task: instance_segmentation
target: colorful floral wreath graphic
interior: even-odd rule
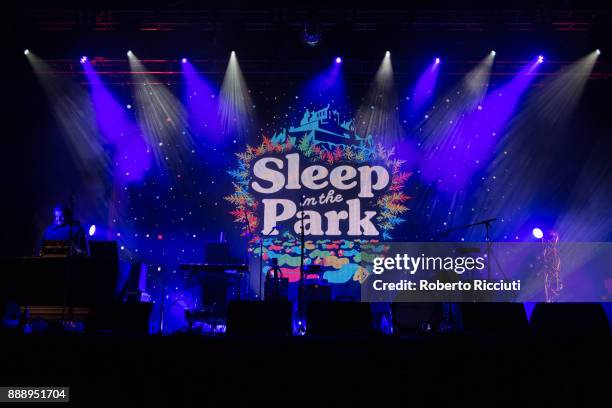
[[[387,149],[380,144],[374,145],[338,145],[332,146],[319,144],[309,133],[304,133],[296,144],[297,137],[289,136],[284,129],[280,134],[276,134],[272,137],[263,136],[261,145],[255,147],[247,145],[245,152],[237,153],[238,167],[228,171],[233,180],[234,193],[224,198],[234,205],[234,209],[229,212],[240,226],[242,235],[248,238],[249,246],[248,250],[258,255],[263,248],[262,257],[264,261],[276,258],[283,274],[291,282],[299,281],[301,254],[300,237],[288,232],[273,237],[261,236],[260,220],[257,213],[260,202],[252,193],[250,188],[251,176],[251,162],[265,154],[298,152],[310,162],[331,165],[338,163],[362,164],[367,163],[381,163],[390,171],[391,181],[385,192],[377,198],[375,205],[377,212],[375,223],[381,234],[381,239],[386,242],[392,239],[391,231],[406,220],[401,216],[409,210],[405,203],[412,198],[403,192],[406,183],[412,173],[402,170],[404,161],[394,157],[395,149]],[[323,278],[332,283],[344,283],[350,280],[363,282],[369,273],[361,266],[362,262],[371,262],[371,258],[384,250],[384,245],[377,239],[321,239],[316,241],[308,240],[305,244],[305,264],[321,266],[324,270]],[[368,245],[368,251],[361,252],[362,245]],[[264,273],[268,272],[270,266],[265,266]],[[347,122],[345,129],[352,123]]]

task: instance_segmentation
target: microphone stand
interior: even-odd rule
[[[477,226],[481,225],[485,225],[485,240],[487,243],[486,253],[487,255],[487,279],[491,279],[492,275],[491,266],[491,257],[495,257],[495,260],[498,268],[504,277],[507,278],[502,268],[494,254],[492,246],[493,242],[491,238],[491,223],[498,220],[495,218],[491,218],[486,220],[478,221],[473,223],[451,228],[447,229],[436,238],[446,237],[450,233],[456,231],[466,229]],[[450,314],[448,319],[452,320],[452,304],[449,304],[449,308]],[[450,321],[446,325],[452,326]],[[473,280],[473,274],[472,277]]]
[[[265,235],[262,230],[259,242],[260,253],[259,262],[259,297],[260,301],[263,301],[263,291],[264,287],[263,282],[263,238]],[[244,218],[247,230],[246,243],[246,248],[244,261],[246,265],[249,265],[249,254],[248,256],[249,239],[252,235],[252,232],[247,212],[244,212]],[[240,291],[238,296],[240,301]],[[274,226],[272,230],[277,229]]]
[[[244,215],[247,231],[247,235],[245,236],[245,240],[246,246],[243,260],[248,269],[249,261],[249,239],[252,235],[252,233],[249,218],[248,220],[248,215],[245,211]],[[241,289],[242,279],[244,272],[237,271],[239,275],[238,284],[238,301],[242,300],[241,299]],[[260,285],[260,297],[261,295],[261,283]],[[247,293],[248,296],[248,290]]]
[[[63,304],[62,305],[62,326],[66,326],[66,313],[68,306],[68,300],[70,296],[70,284],[72,272],[72,265],[74,252],[73,239],[74,210],[75,204],[75,198],[73,193],[70,198],[68,213],[70,214],[67,220],[69,228],[68,241],[68,252],[65,272]]]
[[[268,236],[275,230],[279,231],[278,230],[278,229],[275,225],[271,230],[269,234],[265,234],[262,230],[261,235],[259,242],[260,246],[260,251],[259,274],[259,292],[260,300],[264,301],[264,296],[263,289],[265,288],[263,282],[264,278],[263,269],[263,247],[264,236]],[[282,279],[282,275],[281,273],[281,277]]]
[[[491,218],[484,220],[448,229],[438,236],[440,237],[447,236],[450,232],[454,232],[460,230],[467,229],[476,226],[481,225],[485,225],[485,240],[487,243],[487,247],[486,251],[487,255],[487,279],[491,279],[492,276],[490,259],[492,255],[492,246],[493,242],[490,235],[491,231],[491,223],[497,220],[497,218]],[[498,267],[500,267],[499,263],[497,262]]]
[[[158,331],[157,335],[163,335],[165,319],[165,301],[166,293],[165,291],[166,283],[165,268],[161,268],[161,292],[160,311],[160,315]]]
[[[259,273],[259,293],[260,301],[263,301],[263,233],[262,231],[262,235],[260,238],[260,243],[259,241],[260,246]]]
[[[489,236],[489,232],[490,224],[495,221],[497,221],[497,218],[492,218],[488,219],[469,224],[464,225],[456,227],[450,228],[446,230],[438,236],[438,238],[440,237],[447,236],[450,232],[454,232],[460,230],[466,229],[475,226],[481,225],[485,225],[487,229],[486,231],[487,237],[488,240]]]
[[[300,280],[298,288],[298,313],[299,321],[298,332],[301,334],[305,334],[306,330],[304,319],[305,318],[304,313],[304,267],[305,245],[304,215],[303,207],[303,203],[306,197],[303,195],[299,203],[299,208],[301,216],[300,246],[301,250],[300,253]]]

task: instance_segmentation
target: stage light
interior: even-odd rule
[[[181,60],[183,64],[187,63],[187,58],[182,58],[182,60]]]
[[[204,137],[216,143],[224,140],[223,134],[220,130],[218,123],[218,98],[215,97],[219,92],[217,88],[199,73],[190,61],[182,64],[182,71],[185,85],[184,90],[185,92],[183,100],[187,109],[188,119],[193,129],[197,131],[198,137]]]
[[[462,166],[465,151],[459,153],[461,146],[465,146],[471,143],[473,135],[464,133],[462,129],[473,122],[482,110],[478,110],[478,106],[483,106],[483,101],[488,91],[490,74],[494,59],[493,55],[489,52],[482,59],[479,64],[472,68],[458,84],[447,91],[437,99],[436,106],[444,106],[443,109],[432,109],[415,116],[413,127],[419,129],[417,142],[419,146],[418,150],[425,159],[422,165],[421,176],[429,182],[436,181],[450,192],[460,189],[467,175]],[[433,62],[429,65],[439,71],[441,66]],[[411,101],[414,105],[414,96]]]
[[[130,50],[127,51],[127,56],[130,57],[133,55],[132,51]]]
[[[424,148],[431,151],[421,170],[421,176],[429,182],[437,180],[439,185],[443,183],[448,192],[454,194],[462,190],[471,180],[494,156],[501,136],[513,114],[518,107],[522,97],[535,77],[534,72],[540,64],[532,61],[521,69],[509,82],[489,92],[482,99],[477,88],[468,87],[475,97],[468,98],[472,102],[465,106],[470,110],[458,111],[453,121],[453,125],[447,129],[441,131],[433,125],[434,130],[441,136],[445,136],[442,144],[438,138],[433,138]],[[437,114],[433,123],[439,123],[441,116]],[[488,54],[488,64],[492,63],[494,57]],[[486,138],[479,137],[482,135],[490,135]],[[452,99],[460,99],[456,95]]]
[[[314,47],[318,44],[320,40],[320,36],[318,35],[309,35],[305,34],[304,39],[304,40],[308,46]]]
[[[399,141],[404,133],[399,119],[398,98],[395,87],[393,70],[390,51],[387,51],[377,71],[365,97],[362,101],[355,118],[355,131],[358,135],[366,137],[366,135],[376,135],[378,141],[383,145],[393,145]]]
[[[599,55],[601,54],[601,50],[600,49],[596,49],[596,54]]]
[[[537,61],[539,63],[543,63],[544,59],[544,56],[543,55],[539,55]]]
[[[553,169],[558,164],[546,160],[534,159],[533,151],[538,149],[541,142],[538,138],[541,131],[534,123],[546,123],[547,133],[560,136],[554,140],[557,145],[569,144],[571,140],[571,133],[566,133],[566,129],[570,126],[588,84],[591,73],[597,61],[596,49],[591,49],[588,54],[564,66],[552,75],[540,78],[537,91],[530,91],[520,109],[503,137],[504,139],[497,148],[496,156],[487,169],[488,177],[496,176],[496,183],[504,186],[505,200],[496,200],[493,204],[485,193],[474,207],[487,206],[488,212],[496,214],[512,213],[527,202],[536,203],[532,201],[533,193],[548,183],[560,183],[564,176],[560,174],[555,174]],[[602,212],[609,201],[609,191],[604,169],[607,161],[600,158],[599,154],[606,154],[595,149],[584,160],[584,166],[572,187],[567,192],[568,201],[563,206],[567,209],[572,208],[572,211],[562,211],[554,218],[556,223],[552,224],[550,219],[529,221],[532,215],[528,212],[523,213],[513,220],[516,225],[529,223],[530,227],[525,230],[523,235],[535,241],[531,233],[538,222],[542,222],[568,239],[587,242],[606,240],[612,230],[612,218],[603,216]],[[543,238],[548,239],[548,228],[540,226],[544,234]],[[532,65],[543,68],[543,64],[537,64],[533,58]],[[521,183],[513,184],[516,179],[522,179]]]
[[[496,55],[496,51],[494,50],[492,50],[491,53],[492,56],[495,56]]]
[[[435,58],[433,62],[428,65],[417,81],[411,93],[410,115],[413,117],[422,117],[423,109],[427,108],[431,106],[431,102],[434,96],[434,91],[436,86],[439,70],[439,58]]]
[[[94,235],[96,231],[96,227],[95,225],[91,225],[88,230],[89,236],[93,236]]]
[[[321,35],[317,32],[314,30],[311,31],[307,25],[305,25],[304,30],[303,39],[306,44],[311,47],[314,47],[318,45],[321,39]]]
[[[542,230],[539,228],[537,227],[532,230],[532,235],[537,239],[542,239],[544,235]]]
[[[29,49],[25,49],[24,51],[24,55],[28,55],[30,53]]]
[[[137,74],[138,80],[133,83],[135,97],[133,107],[135,108],[138,124],[148,146],[166,146],[162,149],[152,149],[153,155],[159,166],[173,172],[179,168],[185,157],[192,150],[193,141],[186,110],[173,92],[162,82],[148,71],[136,55],[132,54],[128,60],[131,72]]]
[[[129,117],[124,108],[114,97],[108,88],[103,84],[101,79],[94,69],[91,63],[87,62],[82,65],[90,87],[90,95],[92,106],[95,111],[96,124],[100,132],[97,136],[105,146],[110,145],[114,151],[110,165],[117,181],[121,185],[139,180],[143,177],[149,166],[151,158],[146,152],[147,146],[136,123]],[[128,104],[128,109],[132,106]]]
[[[247,84],[242,73],[236,53],[232,51],[228,62],[221,88],[219,98],[219,116],[221,131],[226,137],[241,136],[247,134],[255,119],[254,113],[254,107]]]
[[[299,94],[294,98],[309,101],[318,106],[325,106],[331,100],[335,101],[336,106],[342,105],[346,105],[346,94],[342,68],[342,57],[338,56],[331,61],[330,65],[316,75],[305,84]]]
[[[88,183],[97,186],[104,185],[110,167],[105,147],[100,139],[94,111],[88,90],[79,82],[71,78],[48,74],[54,69],[33,52],[28,52],[27,59],[33,69],[35,74],[43,88],[49,107],[62,131],[60,132],[68,149],[66,153],[75,165],[77,174],[87,174]],[[102,202],[104,194],[95,192],[95,202]],[[83,68],[91,64],[82,64]]]
[[[86,62],[87,62],[88,58],[87,56],[82,56],[80,59],[80,63],[83,64]]]

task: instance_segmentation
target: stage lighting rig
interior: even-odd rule
[[[321,39],[321,35],[318,33],[318,29],[312,29],[310,28],[308,23],[304,23],[304,28],[303,39],[306,44],[307,45],[311,47],[316,47],[319,43]]]

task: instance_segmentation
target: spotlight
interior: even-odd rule
[[[436,64],[439,64],[440,62],[440,58],[436,58],[435,61]]]
[[[182,58],[182,60],[181,60],[183,64],[187,63],[187,58]]]
[[[308,27],[308,24],[305,24],[303,36],[303,40],[305,44],[311,47],[316,47],[319,43],[321,39],[321,37],[316,28],[312,29]]]
[[[600,49],[596,49],[596,54],[599,55],[601,54],[601,50]]]
[[[304,35],[304,40],[307,45],[311,47],[315,47],[319,43],[320,39],[320,36],[316,34],[311,34],[313,35],[307,34]]]
[[[127,56],[130,57],[133,55],[132,51],[130,50],[127,51]]]
[[[89,236],[93,236],[94,235],[96,231],[96,227],[95,225],[91,225],[88,230]]]
[[[82,56],[80,59],[80,63],[83,64],[86,62],[87,62],[88,58],[87,56]]]
[[[335,64],[340,64],[342,62],[342,58],[340,57],[336,57],[335,62],[337,63]]]
[[[496,51],[494,50],[492,50],[491,53],[492,56],[495,56],[496,55]]]
[[[544,56],[543,55],[539,55],[537,61],[539,63],[543,63],[544,59]]]
[[[386,57],[390,57],[390,51],[386,51],[385,56]]]
[[[28,55],[30,53],[29,49],[25,49],[24,51],[24,55]]]
[[[543,238],[543,232],[540,228],[536,227],[537,228],[533,228],[532,233],[532,234],[536,239],[540,239]]]

